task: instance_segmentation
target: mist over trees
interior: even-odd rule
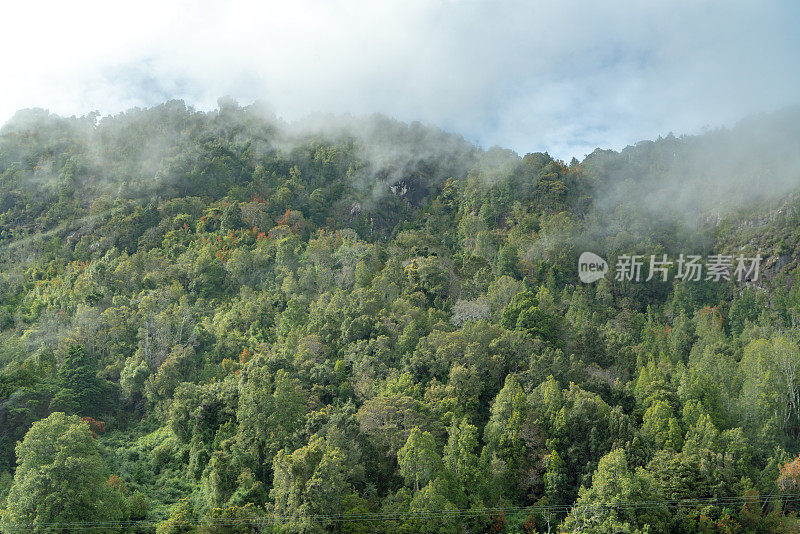
[[[318,117],[287,124],[262,105],[246,106],[222,99],[214,112],[196,112],[178,100],[109,117],[59,117],[42,110],[20,111],[0,132],[0,530],[49,532],[94,522],[98,530],[157,532],[796,532],[800,477],[800,269],[800,111],[749,118],[731,129],[642,142],[619,152],[597,150],[581,161],[474,146],[456,134],[382,117]],[[592,285],[578,281],[577,258],[587,250],[603,256],[612,267],[622,254],[762,255],[761,276],[755,281],[616,281],[612,273]]]

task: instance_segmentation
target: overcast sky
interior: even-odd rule
[[[63,115],[81,115],[96,109],[105,115],[178,97],[199,109],[214,109],[218,96],[231,95],[244,105],[260,99],[272,105],[279,116],[291,120],[315,112],[384,113],[405,121],[417,120],[441,126],[485,147],[500,145],[524,153],[543,149],[560,158],[582,157],[596,147],[619,149],[638,140],[672,133],[699,133],[703,128],[729,125],[745,115],[800,103],[800,1],[783,1],[552,1],[404,0],[256,2],[146,1],[122,4],[118,2],[13,2],[0,8],[0,124],[21,108],[42,107]]]

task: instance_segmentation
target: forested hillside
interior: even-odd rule
[[[579,162],[475,146],[456,135],[383,117],[318,117],[287,124],[262,107],[221,100],[218,111],[198,112],[177,101],[108,117],[62,118],[37,109],[17,113],[0,134],[0,532],[62,531],[70,526],[91,526],[96,531],[160,532],[799,532],[800,474],[800,110],[751,118],[729,129],[642,142],[618,152],[597,150]],[[676,280],[674,264],[667,279],[644,280],[650,255],[762,255],[760,276],[746,280]],[[611,267],[605,278],[588,285],[578,280],[578,256],[586,250],[603,256]],[[644,256],[643,280],[616,280],[615,265],[624,254]]]

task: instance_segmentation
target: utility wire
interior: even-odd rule
[[[535,505],[524,507],[484,508],[397,512],[368,512],[306,515],[298,517],[274,514],[259,517],[243,518],[212,518],[179,520],[181,524],[196,525],[233,526],[247,524],[280,524],[296,522],[300,520],[308,522],[386,521],[408,519],[434,519],[494,516],[501,514],[516,515],[538,512],[556,512],[567,513],[586,510],[619,509],[650,509],[668,507],[691,507],[700,505],[752,503],[783,502],[800,502],[800,495],[754,495],[748,496],[714,497],[683,499],[668,499],[644,501],[602,501],[584,504],[562,505]],[[22,530],[38,527],[52,527],[70,530],[75,529],[95,529],[121,527],[155,527],[163,521],[143,520],[130,520],[126,521],[95,521],[28,523],[0,523],[0,527],[5,531]]]

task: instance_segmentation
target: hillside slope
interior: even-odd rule
[[[0,131],[0,492],[3,525],[107,520],[110,508],[85,506],[88,491],[114,503],[115,521],[141,521],[138,528],[178,533],[197,525],[214,532],[227,517],[281,531],[477,532],[561,529],[591,531],[705,532],[741,528],[762,532],[795,532],[799,474],[800,396],[798,329],[800,315],[800,111],[751,118],[728,130],[643,142],[618,152],[600,150],[568,164],[541,153],[519,155],[496,147],[484,149],[437,129],[378,116],[361,118],[320,117],[288,125],[258,107],[223,101],[215,112],[200,113],[175,101],[110,117],[61,118],[40,110],[21,112]],[[55,513],[40,504],[59,490],[25,473],[46,472],[48,443],[69,432],[94,435],[71,455],[92,459],[93,475]],[[763,258],[758,279],[677,281],[677,262],[662,279],[645,280],[650,256],[702,255],[738,255]],[[578,256],[588,250],[606,258],[611,272],[592,285],[579,282]],[[615,266],[624,255],[643,256],[640,281],[615,279]]]

